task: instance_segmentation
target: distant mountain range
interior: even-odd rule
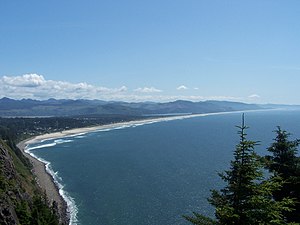
[[[164,103],[146,102],[139,103],[117,102],[109,102],[98,100],[71,100],[65,99],[61,100],[51,99],[41,101],[29,99],[16,100],[8,98],[2,98],[0,101],[0,116],[68,116],[91,115],[109,115],[113,114],[118,115],[141,115],[190,114],[221,112],[231,111],[252,110],[271,108],[287,107],[289,106],[277,105],[269,105],[247,104],[238,102],[218,101],[211,101],[195,102],[179,100],[177,101]]]

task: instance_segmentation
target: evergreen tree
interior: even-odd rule
[[[276,131],[276,137],[271,145],[267,150],[273,154],[272,156],[266,156],[267,162],[267,167],[269,171],[281,177],[284,183],[282,188],[274,193],[274,198],[277,200],[281,200],[287,197],[293,198],[295,201],[295,210],[291,212],[286,212],[285,215],[287,217],[288,221],[300,223],[300,159],[297,155],[297,149],[300,143],[300,140],[294,140],[290,141],[289,138],[290,134],[283,130],[278,126]]]
[[[228,225],[232,224],[237,225],[276,224],[286,224],[282,212],[290,209],[289,207],[292,203],[291,199],[285,198],[280,201],[275,201],[272,196],[273,192],[281,187],[281,182],[276,176],[266,181],[263,176],[263,166],[254,150],[257,143],[258,142],[247,140],[245,132],[247,128],[244,123],[244,114],[242,120],[242,125],[238,127],[239,131],[240,141],[234,152],[234,158],[231,162],[230,169],[219,175],[226,182],[226,186],[219,191],[213,190],[209,201],[215,208],[215,221],[200,214],[194,213],[194,216],[183,216],[189,221],[194,224],[200,225],[214,225],[212,224]]]

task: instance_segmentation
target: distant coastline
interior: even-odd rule
[[[18,147],[22,152],[31,162],[33,166],[33,172],[36,176],[37,182],[42,189],[44,190],[51,204],[53,201],[57,202],[59,211],[60,220],[65,223],[76,224],[76,221],[73,219],[77,216],[71,214],[77,212],[72,212],[71,206],[62,194],[58,185],[55,181],[53,175],[49,170],[49,163],[40,159],[31,153],[27,149],[30,144],[36,144],[48,140],[56,139],[81,135],[87,133],[121,128],[132,127],[142,125],[150,124],[159,122],[175,120],[206,116],[227,114],[248,112],[255,111],[270,111],[265,109],[263,110],[253,110],[237,111],[221,112],[211,113],[195,114],[175,116],[163,117],[125,122],[96,126],[91,127],[79,128],[46,134],[41,135],[37,136],[24,140],[17,144]]]

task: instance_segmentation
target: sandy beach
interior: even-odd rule
[[[31,144],[37,143],[43,140],[60,138],[68,136],[77,135],[84,133],[93,132],[97,131],[98,130],[113,129],[118,127],[127,126],[131,126],[143,124],[174,120],[191,118],[196,117],[214,115],[233,113],[238,113],[245,112],[247,111],[230,111],[232,112],[227,112],[207,113],[199,114],[181,115],[175,116],[161,117],[148,119],[125,122],[116,123],[104,125],[94,126],[90,127],[78,128],[67,130],[65,130],[61,132],[57,132],[45,134],[37,136],[34,137],[24,141],[24,146]]]
[[[38,143],[44,140],[51,139],[56,139],[69,136],[74,136],[79,135],[85,133],[124,127],[136,126],[141,125],[159,122],[190,118],[204,116],[221,114],[234,113],[240,113],[236,111],[234,112],[227,112],[211,113],[203,114],[185,115],[166,117],[164,117],[141,120],[126,122],[117,123],[105,125],[89,127],[67,130],[60,132],[51,133],[33,137],[29,139],[25,140],[21,142],[17,145],[24,154],[31,162],[33,166],[33,172],[36,176],[37,182],[41,188],[45,191],[51,204],[55,200],[58,204],[59,212],[61,219],[61,221],[67,223],[69,217],[70,220],[70,210],[68,207],[67,203],[60,194],[59,190],[54,181],[54,178],[47,172],[46,168],[46,164],[42,162],[33,156],[26,152],[26,147],[30,144]]]
[[[43,140],[60,138],[68,136],[77,135],[84,133],[93,132],[97,131],[98,130],[113,129],[119,127],[126,126],[130,126],[142,124],[152,123],[164,121],[168,121],[172,120],[189,118],[203,116],[208,115],[212,115],[210,114],[199,114],[195,115],[187,115],[177,116],[167,117],[163,117],[152,119],[139,120],[127,122],[123,122],[97,126],[80,128],[65,130],[61,132],[57,132],[40,135],[27,140],[26,140],[24,144],[27,145],[37,143]]]
[[[32,171],[36,177],[37,182],[40,187],[44,190],[51,205],[54,201],[57,203],[61,222],[65,224],[68,224],[70,213],[66,202],[60,194],[59,190],[54,181],[53,177],[47,172],[46,168],[46,164],[42,162],[33,156],[26,152],[26,147],[31,144],[38,143],[44,140],[51,139],[55,139],[69,136],[78,135],[83,133],[94,132],[98,130],[114,129],[115,128],[127,126],[131,126],[157,122],[188,118],[197,116],[201,115],[188,115],[184,116],[177,116],[161,118],[141,120],[126,122],[97,126],[81,128],[67,130],[60,132],[56,132],[37,136],[24,140],[17,144],[17,146],[30,161],[32,163],[33,167]]]
[[[54,201],[57,203],[60,220],[60,222],[64,224],[68,224],[68,220],[67,206],[65,202],[62,197],[61,195],[60,197],[59,191],[54,182],[52,177],[46,170],[45,164],[28,154],[24,151],[27,145],[29,145],[26,143],[31,141],[31,139],[27,139],[17,144],[17,146],[24,154],[30,161],[33,166],[32,172],[33,172],[36,177],[36,180],[38,184],[46,194],[51,206]]]

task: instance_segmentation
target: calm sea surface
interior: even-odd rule
[[[37,156],[50,162],[56,178],[63,186],[67,196],[75,201],[70,205],[77,208],[79,212],[71,214],[79,220],[73,224],[92,225],[174,225],[189,224],[181,217],[194,211],[213,216],[213,209],[206,200],[210,195],[210,189],[219,189],[223,184],[217,173],[227,169],[238,140],[237,130],[235,126],[240,124],[241,112],[232,114],[216,115],[142,125],[140,126],[102,131],[54,140],[47,140],[41,143],[29,146],[38,148],[30,151]],[[267,111],[263,112],[246,112],[246,124],[250,127],[248,131],[248,138],[253,140],[260,141],[261,145],[257,147],[257,152],[263,155],[275,136],[274,131],[278,125],[294,134],[290,138],[300,137],[300,111]]]

